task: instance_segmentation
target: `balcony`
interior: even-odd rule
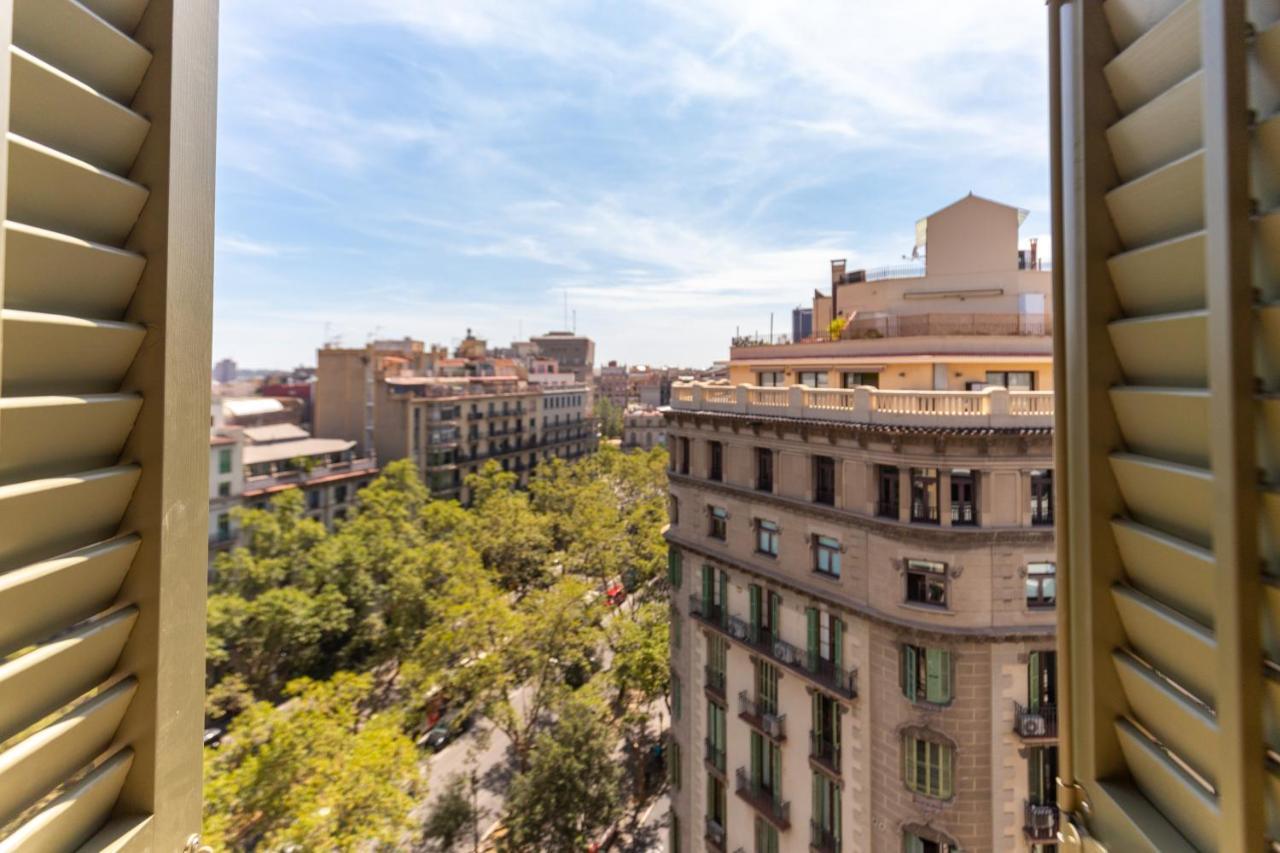
[[[723,630],[727,615],[722,605],[709,601],[705,601],[701,595],[694,594],[690,596],[689,602],[690,614],[708,625]]]
[[[1057,722],[1056,705],[1050,704],[1041,704],[1034,710],[1014,702],[1014,730],[1023,740],[1053,739],[1057,737]]]
[[[1046,337],[1052,334],[1051,318],[1044,314],[994,313],[928,313],[856,319],[847,325],[841,337],[855,339],[874,339],[907,337],[992,336]]]
[[[736,794],[755,809],[763,817],[780,831],[784,831],[790,828],[789,810],[790,802],[781,800],[779,792],[770,789],[752,778],[750,773],[744,768],[738,768],[736,772]]]
[[[818,822],[811,820],[810,849],[818,853],[840,853],[840,839],[831,829],[824,827]]]
[[[725,828],[722,824],[708,815],[705,819],[705,828],[704,837],[709,846],[721,851],[725,850],[726,836]]]
[[[718,747],[710,741],[706,741],[704,758],[707,768],[716,772],[723,777],[726,763],[725,751],[723,747]]]
[[[700,595],[690,596],[690,612],[705,623],[750,648],[766,655],[776,662],[801,675],[817,685],[849,699],[857,698],[857,669],[836,668],[834,662],[826,660],[815,654],[810,654],[774,635],[770,629],[750,623],[737,616],[726,614],[722,617],[719,605],[711,605],[717,615],[712,619],[701,616],[702,600]]]
[[[706,690],[721,701],[725,701],[726,679],[725,673],[710,666],[704,666],[704,684]]]
[[[938,525],[940,518],[938,506],[919,502],[913,502],[911,506],[910,519],[913,523],[921,523]]]
[[[671,408],[675,411],[691,411],[879,425],[903,425],[945,428],[989,428],[1012,429],[1053,427],[1053,392],[1011,390],[993,386],[979,391],[894,391],[863,387],[844,389],[799,386],[777,387],[699,383],[673,384]]]
[[[840,768],[841,750],[840,746],[828,737],[817,732],[810,731],[810,748],[809,757],[812,763],[820,769],[833,776],[840,776],[841,772]]]
[[[1043,805],[1026,801],[1024,815],[1024,834],[1029,841],[1038,842],[1052,842],[1056,840],[1059,821],[1059,813],[1056,805]]]
[[[836,666],[834,662],[811,652],[806,654],[805,667],[813,680],[833,691],[852,699],[857,696],[856,670]]]
[[[886,518],[896,520],[900,518],[900,508],[899,503],[895,498],[892,502],[882,499],[877,502],[877,507],[876,511],[878,517]]]
[[[303,487],[321,481],[365,474],[372,476],[378,472],[377,463],[372,459],[363,458],[317,465],[309,470],[298,468],[280,468],[272,473],[256,475],[246,477],[243,492],[246,497],[252,497],[265,492],[270,492],[291,486]]]
[[[773,740],[780,741],[785,740],[785,715],[776,715],[776,708],[770,707],[767,703],[751,698],[745,690],[739,693],[739,718],[745,721],[751,726]]]

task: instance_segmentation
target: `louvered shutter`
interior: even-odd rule
[[[11,48],[0,78],[0,113],[6,120],[0,294],[0,741],[0,844],[0,851],[99,849],[112,845],[179,851],[199,828],[207,501],[216,4],[198,0],[0,0],[0,36]]]
[[[748,587],[749,609],[749,616],[751,632],[751,636],[753,640],[758,639],[760,628],[760,620],[761,588],[755,584],[750,584]]]
[[[1076,816],[1063,830],[1074,844],[1085,834],[1113,851],[1259,850],[1280,837],[1276,803],[1264,804],[1277,787],[1274,766],[1265,770],[1263,657],[1277,660],[1276,635],[1262,649],[1262,607],[1273,624],[1279,598],[1261,573],[1279,529],[1280,436],[1269,419],[1280,378],[1280,218],[1275,211],[1280,201],[1280,2],[1233,0],[1108,0],[1104,2],[1050,2],[1055,194],[1055,311],[1057,456],[1060,642],[1065,654],[1058,675],[1064,725],[1060,773],[1070,786],[1059,797]],[[1265,710],[1271,747],[1280,747],[1274,705]]]

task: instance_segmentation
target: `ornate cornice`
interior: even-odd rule
[[[870,532],[892,541],[905,542],[943,549],[964,549],[1003,545],[1051,549],[1055,542],[1052,528],[1023,528],[946,527],[899,522],[716,481],[712,481],[668,471],[669,481],[726,496],[810,515]]]

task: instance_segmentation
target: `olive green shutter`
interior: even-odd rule
[[[770,631],[776,636],[779,629],[779,625],[781,596],[771,591],[768,595],[769,619]]]
[[[914,834],[909,834],[906,843],[906,853],[925,853],[924,844],[923,840],[918,836]]]
[[[811,792],[813,820],[820,827],[825,825],[826,810],[823,795],[822,779],[817,771],[811,771]]]
[[[951,797],[952,790],[952,748],[948,745],[939,745],[938,749],[941,785],[938,795],[943,798]]]
[[[917,741],[913,736],[907,735],[902,737],[900,744],[902,755],[904,780],[908,788],[916,790],[916,747]]]
[[[818,609],[809,606],[806,610],[807,636],[807,660],[809,669],[816,668],[818,656],[819,642],[819,636]]]
[[[1263,576],[1276,566],[1277,501],[1276,358],[1280,337],[1280,210],[1275,190],[1279,30],[1273,4],[1225,0],[1109,0],[1105,3],[1050,1],[1054,245],[1063,253],[1054,259],[1055,440],[1059,640],[1064,654],[1058,671],[1061,796],[1070,837],[1080,828],[1108,849],[1128,851],[1258,851],[1280,837],[1280,776],[1266,752],[1280,747],[1280,731],[1263,660],[1280,656],[1275,633],[1261,629],[1280,612],[1280,589]]]
[[[753,730],[750,734],[750,738],[751,778],[753,785],[760,786],[762,779],[764,762],[763,749],[763,740],[760,734]]]
[[[701,569],[702,614],[705,619],[709,614],[712,601],[714,580],[713,575],[713,571],[710,565],[704,564]]]
[[[944,650],[931,648],[926,651],[926,701],[937,704],[945,704],[950,700],[949,689],[949,654]]]
[[[831,617],[831,624],[832,659],[837,679],[841,678],[843,665],[843,621],[837,618]]]
[[[910,645],[904,645],[901,650],[902,670],[902,687],[904,695],[912,701],[916,701],[917,673],[917,648]]]
[[[669,567],[669,582],[673,590],[678,590],[682,584],[682,553],[675,546],[669,546],[668,553]]]
[[[816,738],[823,739],[825,734],[822,727],[821,714],[821,710],[819,694],[815,692],[811,692],[811,731]]]
[[[1041,656],[1040,652],[1033,651],[1028,654],[1028,710],[1034,713],[1039,712],[1040,702],[1040,685],[1041,677],[1040,672]]]
[[[782,776],[781,769],[782,755],[781,748],[769,741],[766,746],[771,766],[771,778],[772,798],[776,806],[780,804],[782,797],[781,786]]]
[[[0,181],[0,501],[0,827],[7,827],[3,850],[105,849],[128,837],[137,848],[180,851],[200,826],[209,473],[209,400],[217,34],[216,4],[207,0],[0,0],[0,120],[4,129]]]
[[[751,636],[753,640],[758,638],[760,629],[760,601],[761,589],[758,585],[752,584],[748,586],[749,600],[749,613]]]
[[[728,597],[727,593],[728,577],[726,572],[721,571],[719,575],[719,597],[720,615],[719,620],[722,626],[727,624],[728,608]]]

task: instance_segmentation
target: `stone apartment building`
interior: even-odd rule
[[[615,360],[601,366],[599,374],[596,378],[596,390],[597,396],[606,399],[614,406],[620,409],[625,408],[629,397],[628,376],[628,370],[626,365],[619,365]]]
[[[924,219],[918,227],[928,262],[906,270],[839,272],[829,294],[816,296],[815,314],[847,318],[840,339],[732,349],[728,383],[677,383],[666,415],[671,456],[669,545],[672,588],[672,851],[733,851],[1045,851],[1055,849],[1056,694],[1051,342],[1042,301],[1051,283],[1017,251],[1020,210],[971,196]]]
[[[589,385],[574,381],[530,381],[528,371],[513,360],[488,358],[483,343],[469,336],[459,354],[447,359],[438,348],[425,349],[420,342],[406,342],[396,348],[324,349],[319,350],[315,407],[317,431],[320,435],[351,439],[361,451],[369,447],[381,465],[397,459],[412,458],[433,496],[469,501],[465,478],[491,459],[518,476],[520,485],[526,485],[536,465],[553,457],[573,459],[595,450],[596,438]],[[535,378],[569,380],[573,377],[549,369]]]
[[[637,404],[630,404],[623,414],[623,426],[622,447],[626,449],[651,449],[657,446],[662,446],[666,444],[665,429],[665,416],[657,407]]]

